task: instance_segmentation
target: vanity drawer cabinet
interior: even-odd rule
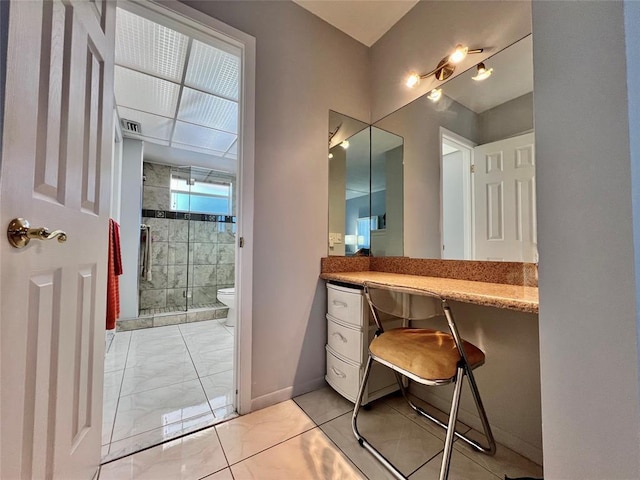
[[[327,313],[327,345],[335,352],[355,362],[359,363],[362,356],[362,351],[363,347],[362,343],[363,337],[361,330],[340,322]]]
[[[326,380],[335,390],[350,401],[355,402],[363,375],[368,353],[368,347],[375,334],[376,326],[372,320],[368,305],[361,289],[345,287],[341,285],[327,284],[328,298],[327,312]],[[363,400],[364,404],[397,390],[398,388],[394,374],[390,369],[380,364],[374,364]],[[383,322],[385,330],[402,326],[403,320],[395,319]]]
[[[327,345],[326,350],[327,354],[326,365],[326,380],[336,391],[351,401],[355,402],[360,384],[361,374],[361,369],[359,364],[349,362],[344,359],[340,358]]]
[[[328,314],[337,319],[352,325],[358,326],[362,326],[362,320],[365,304],[365,300],[361,290],[353,289],[336,285],[328,284]],[[368,312],[368,303],[366,312]]]

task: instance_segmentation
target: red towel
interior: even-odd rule
[[[119,290],[119,281],[118,276],[122,274],[122,263],[120,245],[119,225],[114,220],[109,219],[109,244],[108,267],[107,290],[106,328],[109,330],[116,328],[116,321],[120,313]]]
[[[120,233],[120,228],[118,223],[110,219],[110,223],[112,227],[111,234],[111,238],[113,243],[114,249],[114,263],[115,275],[118,276],[123,274],[122,258],[121,254]]]

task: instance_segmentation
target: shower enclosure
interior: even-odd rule
[[[217,289],[234,286],[235,266],[235,176],[199,167],[176,167],[144,162],[143,167],[144,178],[140,246],[139,291],[139,320],[146,323],[143,327],[166,325],[225,317],[227,308],[217,301]]]

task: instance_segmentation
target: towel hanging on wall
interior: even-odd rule
[[[113,219],[109,219],[109,243],[108,266],[107,289],[106,330],[113,330],[116,326],[116,321],[120,313],[119,290],[119,281],[118,276],[123,274],[119,226]]]

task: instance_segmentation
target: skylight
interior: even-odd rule
[[[120,118],[141,123],[141,133],[138,138],[161,145],[208,154],[231,160],[237,160],[239,82],[240,76],[240,56],[233,53],[233,47],[223,45],[220,40],[213,39],[205,43],[201,35],[196,38],[142,17],[122,8],[117,8],[115,66],[115,97]]]

